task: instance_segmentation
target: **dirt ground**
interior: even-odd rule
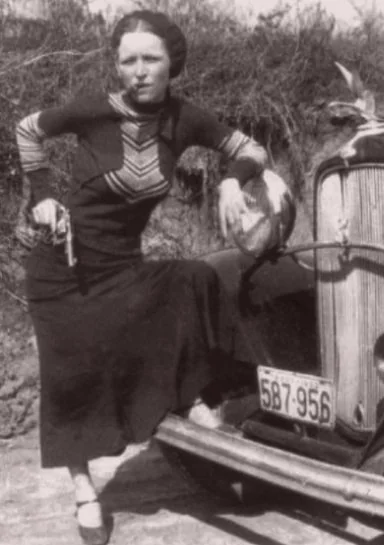
[[[102,458],[91,463],[91,469],[103,503],[115,521],[110,545],[384,545],[383,527],[363,524],[332,507],[308,499],[277,493],[268,500],[235,506],[211,497],[181,478],[180,474],[166,462],[155,442],[128,447],[121,456],[114,458]],[[14,439],[0,440],[0,545],[80,545],[74,514],[75,510],[69,476],[64,468],[41,470],[39,463],[38,442],[36,429]]]

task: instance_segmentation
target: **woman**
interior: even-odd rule
[[[114,29],[111,41],[122,89],[118,93],[75,100],[67,105],[38,112],[23,119],[18,126],[17,135],[22,165],[30,181],[34,201],[33,216],[37,224],[50,227],[54,237],[63,228],[59,219],[64,208],[55,199],[48,185],[49,172],[42,146],[43,139],[71,132],[77,135],[78,145],[73,167],[73,183],[69,191],[68,202],[74,239],[75,266],[68,266],[64,245],[42,241],[31,253],[27,269],[27,290],[31,314],[38,342],[41,373],[41,450],[43,467],[67,466],[74,483],[79,531],[86,543],[101,544],[109,540],[100,505],[88,469],[88,459],[119,453],[128,443],[147,439],[168,411],[189,410],[189,417],[211,427],[216,423],[209,408],[219,401],[226,383],[230,383],[236,372],[231,363],[233,328],[229,308],[219,304],[222,289],[215,272],[204,263],[189,261],[150,262],[143,259],[140,252],[140,236],[152,210],[170,190],[175,162],[188,146],[201,145],[217,150],[232,162],[225,179],[219,184],[219,211],[222,232],[225,236],[228,226],[238,225],[246,207],[240,185],[262,171],[266,157],[264,149],[241,133],[217,122],[210,114],[172,95],[169,88],[170,79],[179,75],[184,66],[186,55],[186,40],[180,29],[163,14],[145,10],[132,12],[121,19]]]

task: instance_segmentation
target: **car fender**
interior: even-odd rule
[[[313,271],[303,267],[290,256],[283,256],[274,261],[265,260],[257,268],[255,259],[234,248],[214,252],[201,256],[202,260],[214,267],[221,279],[227,291],[231,297],[237,297],[241,288],[242,281],[247,272],[254,268],[248,282],[253,286],[252,293],[254,303],[272,300],[280,296],[305,291],[314,290],[315,284],[315,276]]]
[[[290,256],[281,257],[274,262],[266,261],[257,266],[255,260],[236,249],[228,249],[206,255],[201,258],[215,269],[220,277],[233,304],[239,332],[236,344],[236,356],[239,360],[250,361],[256,366],[261,364],[304,372],[313,372],[317,364],[316,320],[315,301],[315,281],[314,272],[303,268]]]

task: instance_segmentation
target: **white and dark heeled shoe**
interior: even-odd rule
[[[76,502],[76,516],[78,527],[79,534],[83,541],[85,545],[107,545],[111,534],[112,529],[112,525],[109,522],[102,511],[102,525],[94,527],[92,526],[85,526],[80,523],[78,517],[80,509],[85,506],[91,504],[99,503],[99,500],[97,499],[80,502]]]

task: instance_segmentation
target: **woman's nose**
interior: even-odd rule
[[[136,64],[135,71],[135,73],[136,77],[141,78],[145,77],[146,73],[146,69],[145,64],[142,60],[138,60]]]

